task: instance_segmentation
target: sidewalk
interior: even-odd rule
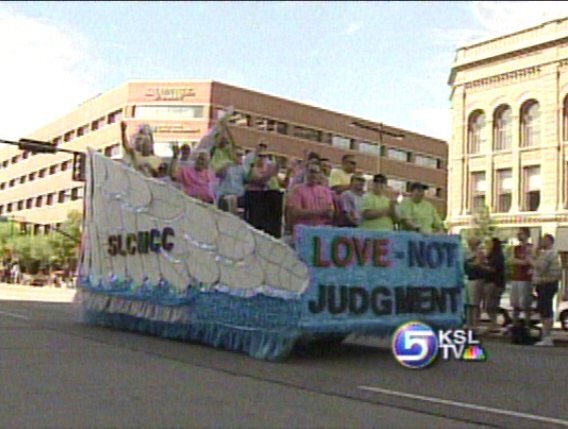
[[[57,302],[68,303],[72,302],[76,293],[76,289],[70,289],[63,287],[56,287],[48,286],[38,287],[15,284],[0,283],[0,300],[19,301]]]

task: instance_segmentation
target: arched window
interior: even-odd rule
[[[470,114],[468,122],[468,152],[471,154],[475,154],[480,153],[485,142],[485,127],[486,123],[484,111],[480,110],[476,110]]]
[[[494,111],[494,150],[498,151],[511,149],[512,144],[512,109],[507,105],[501,105]]]
[[[540,144],[540,129],[541,125],[540,116],[540,108],[538,102],[535,100],[526,101],[521,108],[521,147],[535,146]]]

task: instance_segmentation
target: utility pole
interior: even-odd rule
[[[398,140],[401,140],[405,138],[405,135],[401,133],[395,133],[385,129],[383,123],[379,123],[378,126],[373,124],[365,123],[361,121],[351,121],[350,126],[372,131],[378,134],[378,140],[377,144],[379,148],[379,152],[376,163],[377,173],[381,173],[381,153],[383,145],[383,137],[384,135],[392,137]]]

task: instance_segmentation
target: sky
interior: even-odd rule
[[[130,80],[143,79],[176,80],[210,79],[306,103],[446,140],[450,137],[450,91],[447,81],[457,47],[568,15],[568,2],[339,2],[99,2],[0,2],[0,138],[17,139],[71,111],[81,102]]]

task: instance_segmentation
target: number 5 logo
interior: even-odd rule
[[[428,339],[434,336],[431,332],[423,331],[407,331],[403,333],[404,337],[404,349],[410,351],[416,344],[419,348],[419,353],[415,355],[405,355],[405,361],[409,362],[420,361],[427,357],[431,351],[429,347],[433,344]]]

